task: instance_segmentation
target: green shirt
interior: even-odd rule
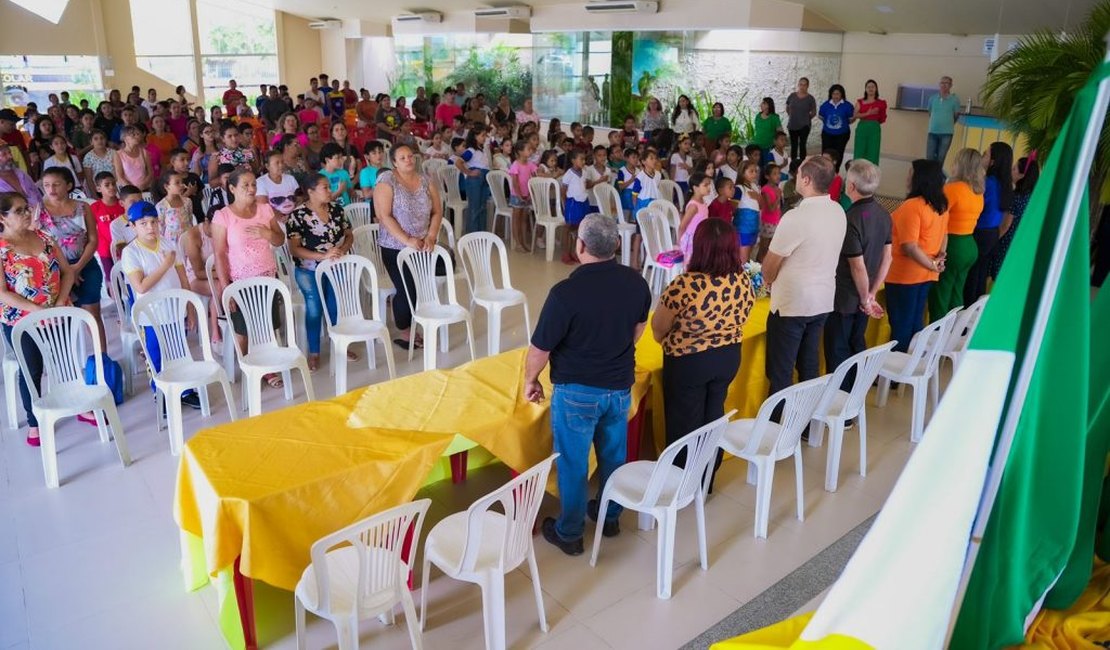
[[[730,120],[725,117],[711,117],[706,118],[703,122],[703,131],[708,142],[715,144],[720,137],[726,134],[731,133],[732,127]]]
[[[928,103],[929,117],[928,133],[937,134],[953,134],[956,116],[960,110],[960,101],[958,96],[950,93],[947,98],[942,98],[939,93],[930,98]]]
[[[781,119],[777,114],[773,113],[765,117],[760,113],[754,117],[754,130],[753,143],[765,150],[770,149],[773,145],[775,134],[782,128]]]

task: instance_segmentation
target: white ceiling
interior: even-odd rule
[[[804,8],[821,15],[845,31],[869,31],[899,33],[1004,34],[1023,34],[1042,28],[1065,30],[1078,24],[1095,4],[1097,0],[797,0]],[[276,8],[310,18],[348,18],[384,23],[394,15],[423,10],[446,12],[471,10],[481,8],[524,4],[532,6],[566,4],[564,0],[272,0]],[[695,12],[700,0],[660,0],[661,4],[689,6]]]

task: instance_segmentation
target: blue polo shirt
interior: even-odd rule
[[[850,133],[850,120],[854,114],[854,108],[850,101],[842,101],[835,106],[831,101],[826,101],[821,106],[818,112],[819,117],[823,123],[823,133],[830,135],[840,135]]]
[[[544,305],[531,340],[536,348],[550,352],[550,376],[553,384],[577,384],[610,390],[627,390],[634,382],[635,358],[635,341],[633,337],[637,324],[646,322],[652,299],[647,283],[639,273],[612,260],[584,264],[552,288]]]

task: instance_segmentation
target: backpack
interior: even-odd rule
[[[111,391],[116,405],[121,405],[125,400],[124,381],[124,373],[120,364],[106,354],[102,354],[102,359],[105,383]],[[85,381],[87,385],[97,385],[95,358],[91,354],[87,360],[85,368]]]

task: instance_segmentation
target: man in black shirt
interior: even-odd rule
[[[872,197],[881,180],[879,167],[864,159],[854,159],[847,173],[845,193],[854,202],[846,212],[847,226],[840,258],[836,272],[834,306],[824,325],[824,343],[826,371],[832,373],[845,359],[866,349],[865,336],[869,317],[880,318],[884,312],[875,300],[875,294],[884,281],[892,260],[892,220],[890,214]],[[846,377],[846,390],[850,388],[853,376]]]
[[[542,526],[545,539],[570,555],[582,554],[585,517],[589,506],[591,517],[597,520],[598,501],[587,502],[589,453],[592,445],[596,447],[599,478],[598,499],[610,475],[625,462],[630,389],[634,382],[635,344],[644,331],[652,297],[644,279],[632,269],[619,265],[614,258],[619,239],[616,221],[599,214],[588,215],[579,226],[576,248],[582,266],[552,288],[543,308],[527,354],[524,392],[526,399],[536,403],[544,399],[544,390],[537,377],[550,360],[552,385],[551,410],[554,448],[560,455],[556,462],[561,506],[559,519],[546,518]],[[609,537],[619,533],[620,506],[613,504],[604,515],[603,533]]]

